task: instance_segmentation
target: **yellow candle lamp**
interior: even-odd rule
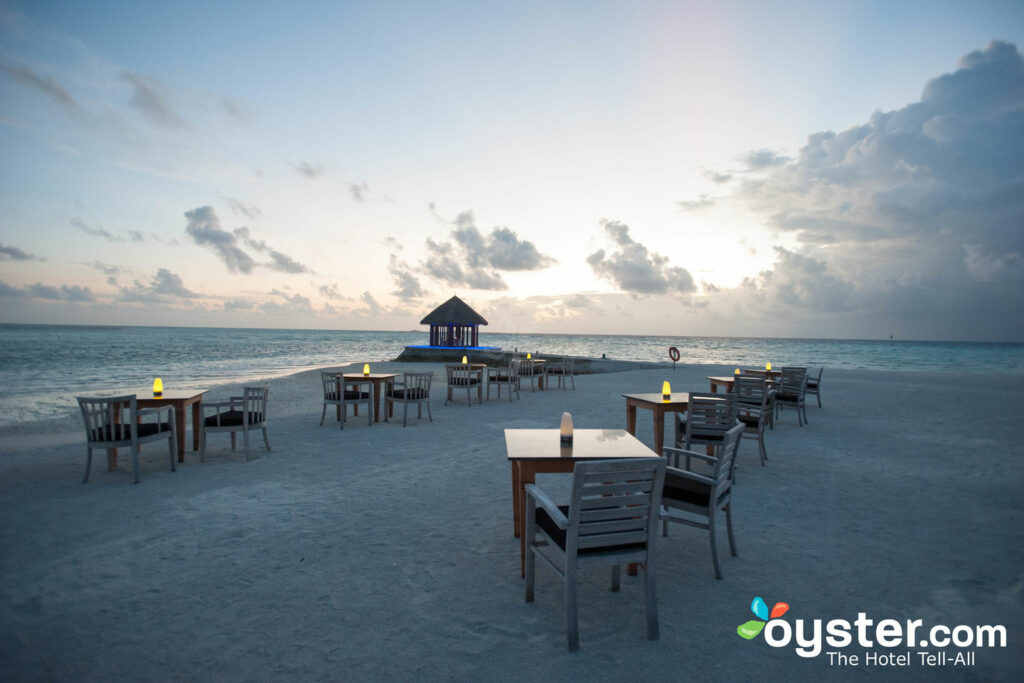
[[[669,401],[671,397],[671,392],[670,383],[666,380],[663,384],[662,390],[663,400]]]
[[[154,381],[153,386],[153,393],[155,398],[161,398],[163,393],[163,384],[161,378],[157,377]]]
[[[364,364],[363,371],[364,376],[368,376],[370,373],[370,368],[369,364]]]
[[[468,364],[468,361],[467,356],[463,356],[461,362],[463,365]]]
[[[736,368],[734,371],[734,375],[738,375],[737,376],[741,374],[741,372],[739,368]]]
[[[532,354],[528,352],[526,358],[528,359],[532,359]]]
[[[772,367],[771,363],[769,362],[767,362],[765,367],[766,371],[771,371]]]

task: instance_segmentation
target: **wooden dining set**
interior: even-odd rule
[[[626,429],[579,430],[568,438],[556,429],[505,429],[506,455],[511,467],[514,533],[520,542],[521,574],[526,578],[526,602],[534,601],[535,564],[538,557],[562,578],[565,588],[567,645],[571,652],[579,647],[576,601],[576,567],[588,564],[610,564],[612,590],[618,590],[621,565],[627,564],[631,575],[644,568],[644,597],[648,639],[659,637],[654,579],[657,522],[662,522],[662,535],[667,536],[670,522],[708,530],[716,579],[722,579],[715,536],[716,522],[724,513],[731,555],[736,555],[731,504],[737,453],[742,438],[758,439],[762,466],[767,460],[763,429],[773,428],[781,410],[794,409],[801,427],[806,423],[806,395],[816,395],[820,407],[822,369],[812,378],[805,367],[784,367],[780,369],[737,369],[732,376],[708,376],[710,392],[626,393]],[[557,505],[536,483],[537,474],[574,473],[570,505]],[[638,407],[653,412],[654,448],[650,449],[635,437]],[[673,446],[664,446],[665,413],[675,414]]]

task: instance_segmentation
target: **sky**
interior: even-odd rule
[[[1024,3],[1018,2],[431,2],[0,2],[0,322],[340,329],[408,330],[454,293],[484,315],[492,332],[1024,341]]]

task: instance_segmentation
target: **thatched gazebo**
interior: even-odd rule
[[[430,324],[430,346],[439,347],[475,347],[479,346],[478,326],[488,324],[486,320],[455,295],[425,317],[420,324]]]

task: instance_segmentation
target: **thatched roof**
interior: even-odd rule
[[[486,320],[455,295],[429,314],[422,320],[420,324],[441,324],[484,325],[488,324]]]

